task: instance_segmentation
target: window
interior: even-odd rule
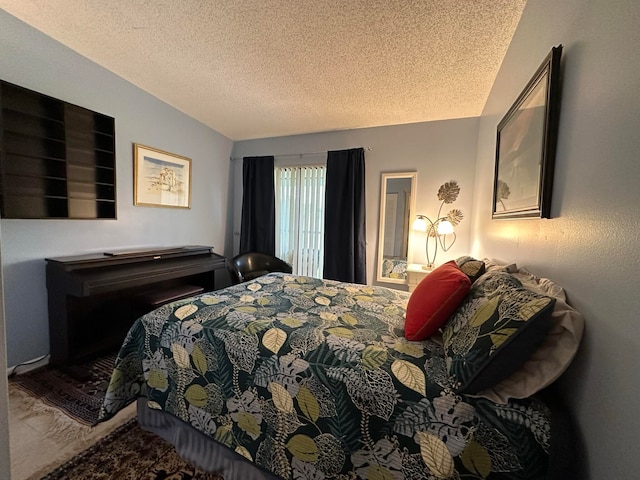
[[[324,251],[324,202],[326,169],[325,165],[303,165],[301,166],[279,166],[275,168],[276,194],[276,255],[292,265],[294,274],[318,278],[322,278]]]

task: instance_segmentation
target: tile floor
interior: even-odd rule
[[[85,449],[135,415],[135,404],[130,405],[111,420],[93,427],[87,427],[71,419],[59,411],[36,400],[10,385],[9,419],[10,427],[11,473],[12,480],[36,480]]]

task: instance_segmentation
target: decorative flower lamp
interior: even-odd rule
[[[430,270],[434,268],[437,254],[439,246],[444,251],[448,251],[451,246],[455,243],[456,236],[454,229],[463,219],[463,214],[461,210],[457,209],[450,210],[445,216],[441,216],[441,212],[444,205],[453,203],[459,195],[460,189],[456,181],[453,180],[440,186],[438,193],[438,198],[441,202],[436,219],[432,220],[428,217],[424,215],[417,215],[412,227],[415,230],[427,233],[425,248],[427,260],[427,264],[421,267],[426,270]]]

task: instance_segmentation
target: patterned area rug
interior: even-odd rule
[[[47,404],[60,410],[78,422],[90,426],[95,425],[110,378],[117,354],[113,353],[79,366],[88,371],[88,380],[81,381],[61,371],[47,366],[39,369],[12,377],[11,384]]]
[[[105,479],[186,480],[224,480],[220,476],[204,472],[190,465],[179,456],[171,445],[159,437],[140,428],[136,419],[129,421],[100,441],[42,478],[42,480],[64,480]]]

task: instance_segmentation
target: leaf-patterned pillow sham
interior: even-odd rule
[[[519,368],[530,356],[540,344],[547,334],[551,325],[551,314],[556,299],[527,290],[512,274],[497,271],[486,273],[473,284],[467,297],[444,329],[443,336],[447,366],[450,377],[458,392],[475,394],[498,383]]]
[[[486,267],[484,262],[476,259],[470,256],[463,256],[456,259],[455,261],[461,271],[467,275],[472,283],[479,279],[486,271]]]

